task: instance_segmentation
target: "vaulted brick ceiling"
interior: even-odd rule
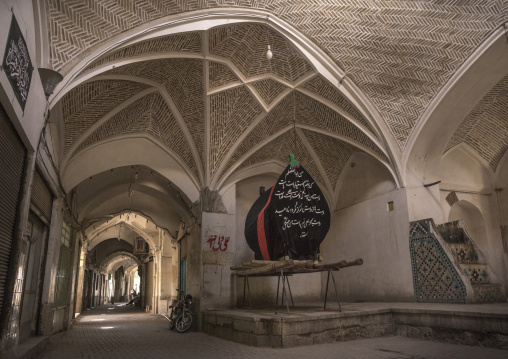
[[[271,161],[286,164],[288,153],[295,153],[302,163],[330,194],[334,192],[341,168],[355,150],[370,153],[388,166],[389,162],[383,142],[370,122],[341,93],[316,71],[283,37],[261,24],[236,24],[212,28],[205,33],[197,32],[170,35],[144,41],[104,55],[88,65],[80,74],[89,77],[65,94],[61,100],[64,125],[64,155],[70,159],[93,145],[116,138],[135,134],[152,137],[167,147],[186,167],[197,183],[214,186],[250,165]],[[265,57],[268,41],[273,45],[275,55],[271,62]],[[206,60],[200,52],[207,37],[207,49],[214,60]],[[341,159],[339,167],[335,161],[328,161],[337,157]]]
[[[448,143],[447,150],[448,150],[461,143],[465,143],[478,152],[478,153],[491,167],[495,171],[503,155],[508,149],[508,74],[481,100],[464,120]]]
[[[94,74],[92,78],[72,89],[61,101],[64,110],[66,155],[70,157],[92,144],[123,134],[142,133],[155,137],[179,156],[199,182],[217,182],[249,165],[273,159],[283,162],[288,151],[296,152],[314,177],[333,191],[343,165],[354,150],[367,152],[386,164],[390,163],[386,142],[391,140],[380,136],[378,124],[374,124],[317,71],[282,35],[262,24],[242,23],[215,27],[208,30],[161,36],[108,52],[85,67],[80,75]],[[403,151],[411,134],[431,100],[472,53],[508,16],[508,1],[399,1],[385,2],[373,0],[320,2],[235,0],[223,2],[205,0],[187,1],[150,1],[110,0],[93,2],[46,0],[51,41],[53,68],[67,74],[83,56],[110,39],[153,20],[184,12],[224,7],[252,8],[272,14],[287,22],[322,49],[376,107],[390,132],[396,147]],[[484,149],[478,115],[496,97],[491,93],[468,118],[448,147],[463,141],[478,150],[494,168],[507,146],[501,139],[496,149]],[[264,55],[269,42],[274,48],[274,58],[269,62]],[[326,163],[329,157],[338,157],[340,165]],[[500,120],[499,124],[505,132],[508,125]]]

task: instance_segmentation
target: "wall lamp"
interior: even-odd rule
[[[44,91],[47,100],[53,92],[56,86],[63,80],[63,76],[59,73],[53,70],[44,68],[38,68],[38,70],[41,81]]]

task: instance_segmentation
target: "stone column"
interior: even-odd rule
[[[202,292],[202,309],[231,308],[231,272],[230,267],[234,262],[234,247],[236,227],[235,215],[204,212],[202,216],[202,269],[203,273]]]
[[[234,186],[225,194],[220,194],[214,191],[203,191],[202,195],[203,207],[201,226],[202,266],[202,282],[201,286],[202,300],[201,306],[202,310],[220,308],[231,308],[232,302],[231,272],[230,267],[234,262],[236,234],[235,201],[235,188]]]

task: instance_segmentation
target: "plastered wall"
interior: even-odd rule
[[[335,273],[339,294],[341,300],[354,301],[414,301],[414,296],[408,238],[409,223],[405,190],[397,190],[389,192],[332,213],[331,226],[328,236],[322,243],[321,250],[326,262],[334,262],[342,260],[353,260],[357,258],[363,258],[363,265],[346,268]],[[393,202],[394,210],[389,212],[387,202]],[[326,274],[323,274],[323,296],[326,283]],[[329,300],[334,299],[334,295],[329,291]]]

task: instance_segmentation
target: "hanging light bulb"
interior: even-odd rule
[[[272,53],[270,45],[268,45],[268,50],[266,54],[267,59],[270,60],[272,59],[273,55],[273,53]]]

